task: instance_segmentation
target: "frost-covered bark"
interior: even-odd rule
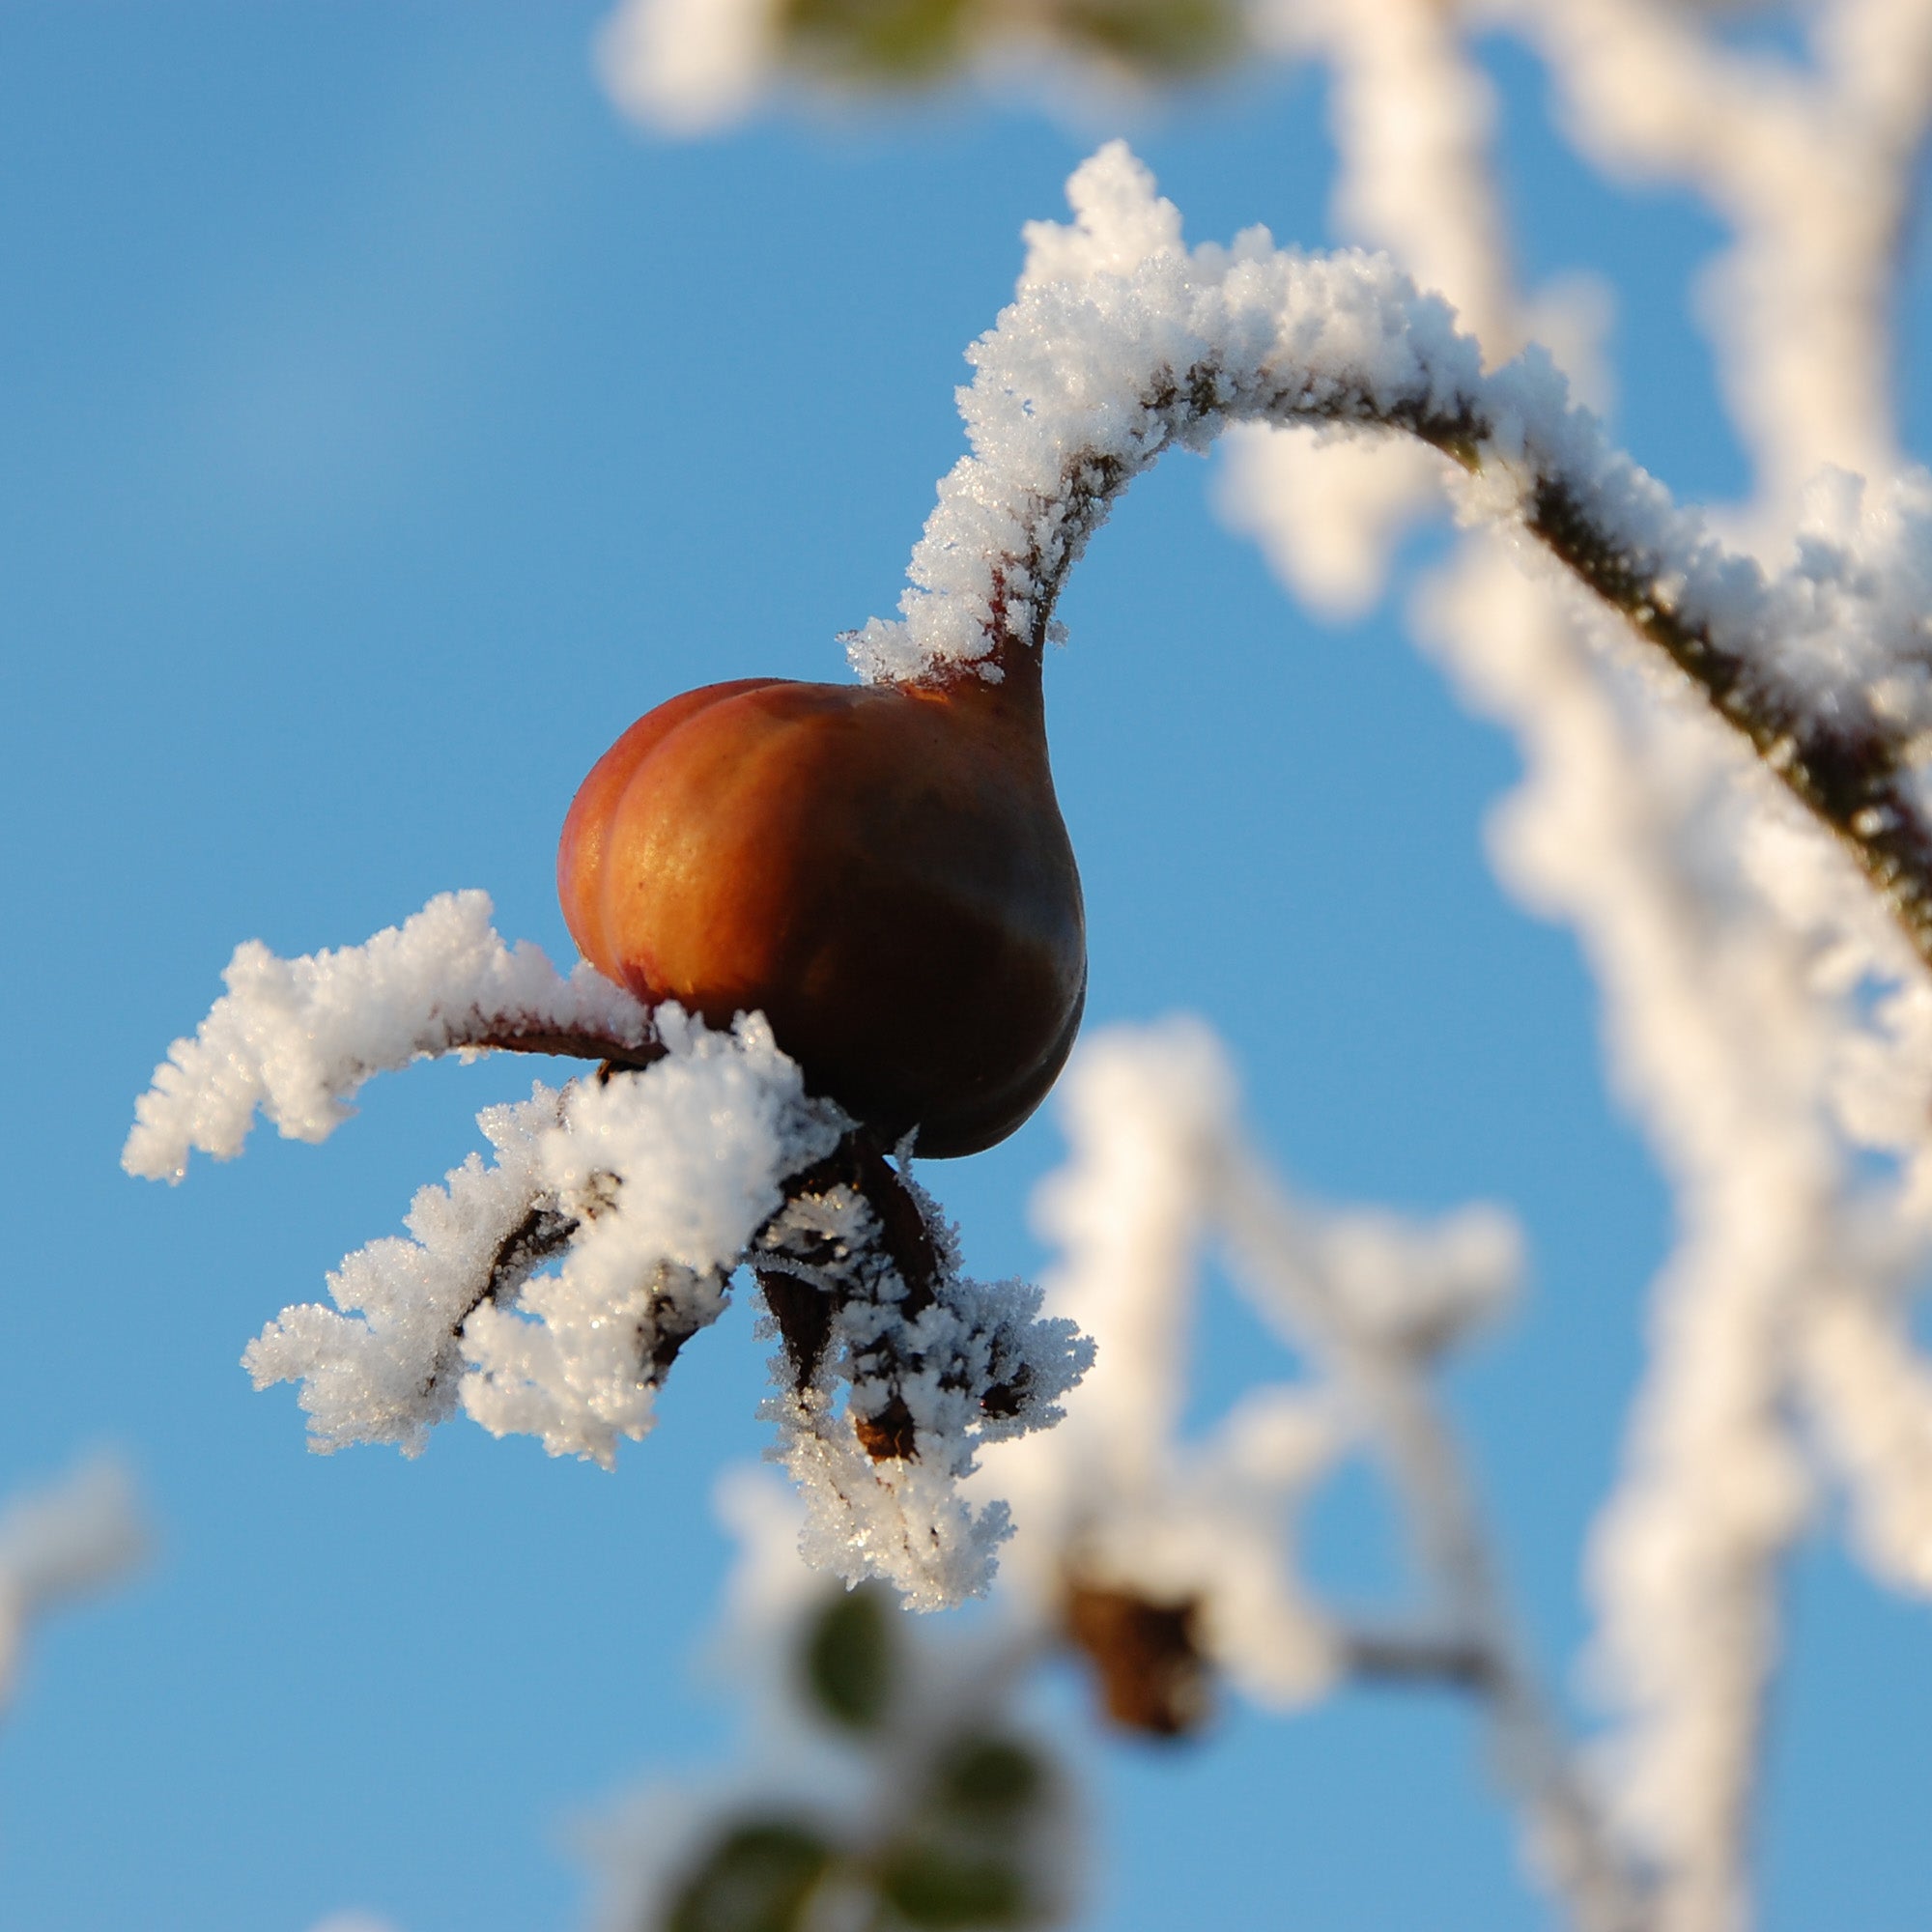
[[[473,893],[446,896],[363,946],[281,961],[258,946],[241,948],[224,995],[193,1039],[178,1041],[140,1106],[125,1160],[132,1172],[177,1180],[191,1150],[238,1152],[257,1106],[291,1136],[320,1141],[348,1115],[347,1098],[371,1073],[439,1052],[499,1049],[602,1058],[597,1073],[478,1117],[496,1158],[475,1155],[413,1199],[402,1237],[384,1237],[351,1255],[328,1280],[333,1304],[287,1307],[243,1354],[257,1386],[297,1381],[318,1450],[374,1441],[419,1453],[432,1427],[462,1410],[497,1435],[536,1435],[550,1452],[613,1463],[619,1442],[649,1433],[659,1388],[683,1347],[724,1309],[734,1269],[753,1267],[787,1348],[777,1363],[781,1454],[810,1499],[813,1557],[848,1577],[886,1577],[921,1608],[984,1590],[1009,1521],[1001,1505],[968,1508],[958,1492],[981,1443],[1050,1426],[1092,1350],[1065,1321],[1038,1319],[1039,1293],[1021,1283],[979,1284],[960,1272],[955,1246],[928,1196],[832,1102],[813,1097],[759,1015],[716,1033],[669,1004],[651,1012],[584,966],[564,980],[534,948],[507,949],[491,927],[488,898]]]
[[[1656,1285],[1652,1365],[1634,1413],[1626,1476],[1605,1512],[1591,1565],[1602,1626],[1592,1674],[1617,1719],[1601,1766],[1622,1835],[1658,1872],[1655,1923],[1690,1932],[1741,1925],[1750,1915],[1745,1870],[1765,1697],[1777,1665],[1777,1570],[1817,1485],[1842,1488],[1865,1559],[1882,1577],[1922,1592],[1932,1523],[1924,1486],[1932,1384],[1906,1330],[1904,1295],[1927,1266],[1928,987],[1922,970],[1821,842],[1770,810],[1731,747],[1592,644],[1572,609],[1522,579],[1482,534],[1414,600],[1416,630],[1475,703],[1520,734],[1530,776],[1495,827],[1503,875],[1531,905],[1577,924],[1604,990],[1613,1065],[1679,1195],[1682,1243]],[[1898,469],[1887,378],[1895,226],[1925,128],[1927,9],[1896,0],[1854,0],[1811,10],[1811,66],[1729,47],[1692,9],[1617,0],[1476,9],[1518,27],[1543,50],[1591,157],[1686,183],[1706,195],[1736,233],[1708,302],[1726,395],[1759,468],[1757,499],[1725,523],[1775,554],[1798,528],[1797,576],[1821,541],[1828,558],[1889,551],[1870,586],[1897,599],[1903,638],[1928,604],[1899,535],[1923,480]],[[1339,205],[1350,224],[1444,290],[1498,352],[1545,329],[1496,243],[1499,196],[1467,104],[1471,56],[1444,12],[1432,37],[1397,7],[1334,12],[1330,58],[1382,74],[1381,118],[1338,115]],[[1434,497],[1386,474],[1381,496],[1271,438],[1243,446],[1227,496],[1296,582],[1310,529],[1354,522],[1365,602],[1393,530]],[[1360,186],[1393,182],[1406,128],[1461,128],[1456,165],[1415,166],[1392,202]],[[1846,665],[1857,703],[1884,697],[1877,667]],[[1866,471],[1807,484],[1829,463]]]
[[[986,661],[1001,636],[1043,642],[1062,584],[1118,495],[1170,447],[1204,449],[1232,422],[1398,431],[1444,453],[1465,472],[1465,511],[1521,532],[1665,656],[1796,797],[1838,837],[1927,958],[1932,960],[1932,798],[1923,765],[1932,700],[1919,614],[1932,595],[1932,478],[1900,476],[1860,512],[1804,530],[1795,562],[1778,574],[1723,548],[1656,482],[1609,446],[1594,419],[1569,406],[1565,384],[1547,357],[1531,355],[1492,373],[1440,299],[1424,296],[1387,259],[1276,250],[1264,229],[1248,230],[1230,246],[1183,246],[1179,213],[1119,142],[1072,177],[1073,226],[1033,223],[1018,299],[970,353],[979,372],[962,404],[974,451],[953,469],[913,557],[900,621],[871,621],[849,640],[854,664],[868,677],[904,680]]]

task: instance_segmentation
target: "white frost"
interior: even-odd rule
[[[387,928],[361,946],[282,960],[256,941],[240,946],[224,975],[228,988],[191,1039],[177,1039],[139,1103],[123,1162],[131,1175],[180,1180],[192,1149],[226,1159],[239,1153],[258,1108],[289,1138],[319,1142],[351,1114],[349,1099],[367,1078],[422,1057],[473,1047],[492,1036],[582,1031],[633,1048],[651,1038],[649,1013],[635,999],[582,963],[566,980],[527,941],[508,949],[493,928],[488,895],[473,891],[439,895],[399,928]]]
[[[1439,297],[1421,294],[1387,257],[1346,252],[1315,257],[1276,248],[1264,229],[1247,230],[1229,246],[1182,244],[1179,216],[1122,143],[1113,142],[1081,166],[1069,183],[1072,225],[1034,224],[1017,298],[969,353],[978,374],[960,401],[972,450],[939,485],[939,502],[914,551],[899,621],[869,623],[848,639],[853,664],[869,679],[906,681],[986,663],[1005,636],[1031,640],[1060,582],[1117,493],[1171,447],[1201,449],[1237,421],[1363,427],[1422,422],[1467,445],[1476,467],[1461,487],[1467,516],[1513,525],[1529,511],[1540,484],[1554,480],[1661,609],[1742,659],[1787,702],[1823,718],[1870,693],[1901,745],[1932,731],[1932,698],[1920,615],[1932,567],[1932,481],[1916,471],[1873,494],[1868,509],[1841,487],[1778,575],[1723,547],[1652,478],[1608,444],[1595,419],[1570,406],[1565,381],[1540,350],[1486,374],[1479,348]],[[1306,533],[1281,536],[1279,551],[1339,609],[1363,598],[1406,501],[1401,470],[1362,470],[1321,514],[1333,523],[1353,506],[1358,531],[1319,573],[1305,568]],[[1289,486],[1301,457],[1276,454]],[[1519,547],[1541,560],[1542,546],[1523,536]]]
[[[808,1289],[838,1295],[826,1352],[807,1383],[799,1386],[782,1352],[773,1358],[773,1376],[784,1391],[765,1406],[781,1432],[776,1455],[800,1485],[808,1507],[802,1545],[810,1560],[854,1582],[871,1576],[891,1582],[916,1610],[945,1607],[984,1592],[992,1580],[997,1550],[1010,1533],[1010,1512],[1001,1498],[975,1505],[961,1491],[986,1445],[1051,1429],[1062,1420],[1061,1402],[1092,1367],[1094,1348],[1068,1320],[1040,1316],[1041,1291],[1017,1280],[985,1285],[960,1273],[954,1235],[916,1182],[912,1187],[940,1260],[926,1305],[907,1314],[908,1285],[867,1237],[875,1226],[869,1208],[843,1185],[796,1200],[764,1237],[775,1250],[807,1236],[807,1252],[827,1246],[830,1256],[812,1264],[773,1257],[782,1271]],[[856,1425],[895,1411],[916,1441],[916,1456],[875,1458],[863,1443]],[[835,1400],[841,1382],[849,1393],[842,1412]]]
[[[388,1441],[416,1454],[429,1429],[462,1406],[494,1434],[534,1433],[551,1452],[611,1462],[618,1439],[645,1435],[669,1349],[714,1320],[724,1307],[724,1280],[758,1226],[781,1206],[784,1178],[826,1152],[845,1124],[836,1108],[806,1098],[797,1066],[778,1050],[762,1018],[742,1019],[730,1034],[714,1033],[668,1006],[656,1013],[665,1059],[607,1083],[581,1082],[478,1117],[497,1157],[487,1167],[474,1155],[412,1204],[408,1238],[384,1238],[350,1257],[328,1284],[340,1313],[313,1304],[285,1310],[243,1357],[258,1385],[298,1379],[316,1448]]]
[[[640,1438],[651,1425],[657,1378],[650,1366],[651,1341],[670,1328],[687,1333],[709,1323],[723,1308],[723,1277],[735,1265],[756,1229],[781,1206],[783,1179],[830,1151],[846,1122],[835,1107],[807,1099],[796,1065],[779,1051],[763,1018],[742,1019],[731,1034],[716,1034],[668,1008],[657,1015],[668,1057],[641,1073],[573,1089],[565,1122],[543,1140],[542,1160],[549,1194],[581,1224],[558,1271],[533,1277],[514,1299],[479,1306],[465,1325],[464,1345],[471,1367],[461,1387],[466,1411],[495,1434],[537,1434],[552,1454],[577,1454],[610,1464],[620,1437]]]
[[[338,1312],[312,1303],[287,1308],[245,1351],[242,1361],[259,1389],[279,1381],[299,1381],[313,1447],[324,1452],[359,1442],[395,1444],[411,1455],[421,1453],[429,1428],[454,1414],[463,1364],[462,1337],[504,1246],[546,1196],[542,1142],[562,1121],[562,1096],[538,1086],[530,1102],[487,1109],[478,1120],[497,1157],[489,1167],[473,1153],[440,1185],[419,1190],[406,1219],[409,1237],[384,1237],[349,1256],[327,1283]]]

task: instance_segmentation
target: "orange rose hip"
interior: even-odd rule
[[[762,1010],[808,1082],[890,1141],[917,1128],[917,1151],[931,1158],[978,1152],[1010,1134],[1043,1099],[1070,1049],[1083,1007],[1086,972],[1081,885],[1049,772],[1038,655],[1014,646],[996,684],[968,669],[923,684],[842,686],[753,678],[689,691],[637,721],[595,767],[572,805],[559,846],[558,888],[566,922],[582,953],[646,1003],[673,1000],[721,1028],[741,1011]]]

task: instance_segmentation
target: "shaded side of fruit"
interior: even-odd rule
[[[846,687],[754,679],[687,694],[638,722],[594,770],[573,806],[559,851],[559,893],[574,938],[597,968],[649,1003],[672,999],[720,1027],[740,1011],[762,1010],[810,1083],[890,1141],[915,1128],[923,1156],[976,1152],[1009,1135],[1040,1102],[1071,1048],[1085,995],[1084,918],[1078,877],[1048,767],[1037,659],[1030,657],[995,685],[969,674],[930,685]]]

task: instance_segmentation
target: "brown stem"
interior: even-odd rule
[[[1660,594],[1656,559],[1630,555],[1606,538],[1561,478],[1543,478],[1534,489],[1525,525],[1579,580],[1670,658],[1724,721],[1747,739],[1762,761],[1813,816],[1834,834],[1886,903],[1921,957],[1932,963],[1932,827],[1924,823],[1907,764],[1908,746],[1879,719],[1863,690],[1841,692],[1827,714],[1753,662],[1715,641],[1707,626],[1679,614]]]
[[[475,1032],[453,1029],[447,1050],[477,1049],[511,1051],[602,1062],[614,1069],[641,1069],[664,1058],[666,1049],[655,1038],[635,1045],[597,1034],[519,1027],[511,1016],[495,1015],[478,1019]]]
[[[1848,851],[1924,961],[1932,965],[1932,819],[1917,798],[1910,733],[1880,715],[1866,691],[1847,688],[1824,706],[1772,663],[1719,643],[1707,624],[1677,610],[1667,560],[1645,553],[1595,513],[1578,487],[1532,449],[1526,455],[1534,473],[1522,514],[1524,526],[1576,579],[1667,658],[1798,801]],[[1483,469],[1497,425],[1481,400],[1461,395],[1442,405],[1381,404],[1365,389],[1329,390],[1316,403],[1299,380],[1237,394],[1216,361],[1158,377],[1140,400],[1168,437],[1152,440],[1132,458],[1085,450],[1066,461],[1055,501],[1030,520],[1037,530],[1051,532],[1051,554],[1040,544],[994,570],[994,636],[1007,634],[1008,576],[1016,565],[1034,585],[1025,637],[1036,652],[1042,648],[1065,579],[1116,498],[1184,428],[1194,446],[1231,420],[1349,423],[1408,434],[1474,472]]]
[[[761,1293],[778,1327],[791,1367],[794,1389],[802,1393],[813,1381],[830,1341],[835,1303],[829,1292],[779,1268],[760,1268],[753,1270]]]
[[[1393,1684],[1436,1683],[1466,1690],[1488,1692],[1494,1689],[1499,1675],[1498,1662],[1488,1647],[1473,1639],[1447,1638],[1392,1632],[1358,1630],[1346,1633],[1342,1645],[1344,1666],[1358,1679]]]
[[[539,1266],[567,1248],[580,1224],[578,1219],[541,1202],[532,1206],[523,1220],[502,1237],[482,1281],[450,1326],[450,1335],[459,1335],[470,1315],[486,1301],[495,1302],[514,1294]],[[429,1396],[440,1378],[440,1370],[433,1370],[420,1386],[422,1395]]]
[[[876,1232],[876,1259],[895,1274],[904,1290],[894,1305],[901,1321],[914,1320],[937,1300],[944,1265],[916,1199],[869,1132],[857,1127],[845,1134],[830,1154],[786,1181],[787,1204],[847,1187],[867,1204]],[[874,1272],[827,1238],[800,1244],[794,1236],[790,1247],[753,1246],[798,1264],[799,1273],[775,1265],[753,1270],[781,1335],[798,1393],[810,1386],[821,1368],[841,1298],[840,1282],[850,1280],[850,1294],[864,1293]],[[873,1461],[906,1460],[917,1454],[917,1430],[903,1398],[895,1392],[874,1414],[852,1417],[855,1435]],[[867,1369],[891,1383],[922,1364],[900,1358],[887,1340],[873,1347]]]

